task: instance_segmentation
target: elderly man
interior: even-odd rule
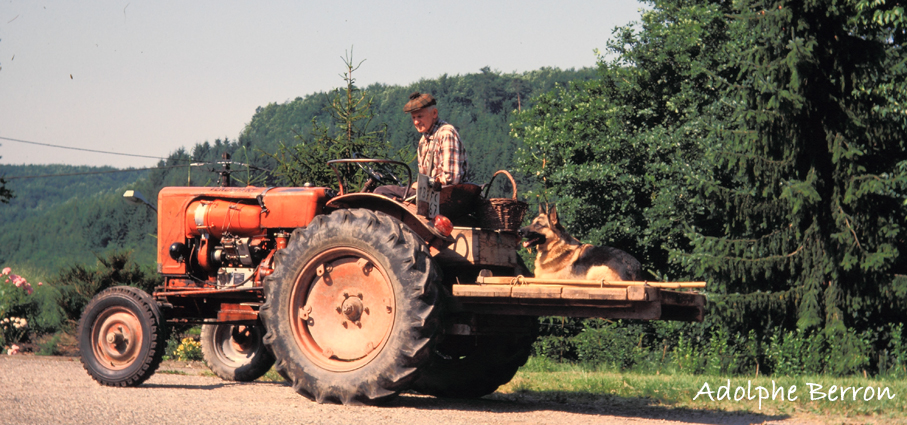
[[[419,173],[427,175],[432,180],[444,185],[458,184],[464,181],[468,168],[466,150],[455,127],[447,122],[440,120],[435,99],[429,94],[414,92],[409,97],[409,101],[404,105],[403,112],[411,114],[414,126],[421,135],[417,148]],[[406,188],[390,186],[382,186],[374,191],[379,194],[402,198]],[[407,194],[414,195],[412,188]]]

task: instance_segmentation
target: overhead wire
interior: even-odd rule
[[[189,161],[188,167],[207,165],[212,163],[217,164],[235,164],[270,173],[270,170],[242,163],[228,161],[212,162],[205,162],[201,163],[193,162],[191,158],[167,158],[154,156],[115,152],[90,149],[59,145],[22,140],[0,136],[0,139],[15,142],[50,147],[105,154],[135,157],[156,159],[179,162],[182,161]],[[98,171],[67,173],[27,176],[3,176],[4,181],[23,179],[69,176],[102,174],[166,169],[181,168],[187,166],[186,164],[178,165],[154,167],[121,169]]]
[[[185,165],[174,165],[172,166],[154,167],[140,168],[122,169],[99,171],[86,172],[66,173],[52,174],[29,176],[17,176],[3,177],[3,179],[7,181],[21,179],[43,178],[48,177],[58,177],[67,176],[88,175],[117,173],[143,171],[161,169],[168,169],[185,167]]]
[[[46,143],[34,142],[0,136],[0,139],[15,142],[34,145],[66,149],[89,152],[124,156],[146,158],[167,160],[167,158],[161,157],[126,153],[106,151],[91,149],[66,146],[50,144]]]

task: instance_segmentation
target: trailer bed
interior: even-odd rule
[[[453,284],[452,291],[458,310],[482,314],[587,317],[610,319],[669,320],[702,322],[704,316],[705,295],[681,289],[705,287],[705,282],[674,282],[553,280],[526,278],[522,276],[479,276],[475,284]]]

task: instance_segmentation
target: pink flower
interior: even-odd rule
[[[2,273],[0,273],[1,274],[6,275],[10,273],[11,272],[11,268],[10,267],[6,267],[2,269]]]
[[[38,286],[42,286],[43,284],[43,282],[39,282],[38,285]]]
[[[14,343],[8,351],[8,355],[14,355],[19,353],[20,346],[16,345]]]
[[[33,290],[31,286],[28,286],[27,289],[27,293],[28,295],[32,295],[33,294]]]

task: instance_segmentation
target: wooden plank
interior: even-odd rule
[[[660,298],[659,294],[662,292],[658,288],[649,286],[631,286],[626,288],[628,300],[637,301],[658,301]]]
[[[556,305],[542,305],[534,303],[521,304],[517,303],[473,303],[468,301],[463,303],[464,311],[482,314],[499,315],[557,316],[580,317],[593,317],[607,319],[625,319],[656,320],[661,318],[662,314],[661,305],[656,302],[634,303],[630,306],[605,308],[599,307]],[[694,317],[684,317],[680,316],[673,319],[690,321],[697,319]],[[509,298],[503,300],[518,302],[522,299]]]
[[[491,285],[474,285],[454,284],[452,290],[453,296],[464,297],[511,297],[511,286]]]
[[[651,286],[661,288],[671,288],[675,289],[688,288],[704,288],[707,282],[662,282],[640,281],[612,281],[590,280],[568,279],[544,279],[519,276],[514,277],[510,276],[492,276],[490,277],[478,277],[478,283],[485,284],[502,284],[511,285],[516,284],[520,285],[525,284],[543,284],[573,286],[614,287],[643,286]]]
[[[561,298],[561,292],[563,288],[560,286],[525,286],[513,286],[511,292],[512,296],[515,298],[534,298],[538,299],[557,298]]]
[[[628,299],[628,291],[623,288],[577,288],[563,287],[561,294],[562,298],[567,299],[609,300],[623,301]]]
[[[663,291],[661,298],[662,303],[671,305],[686,306],[705,306],[705,296],[701,294],[690,293],[670,291]]]

